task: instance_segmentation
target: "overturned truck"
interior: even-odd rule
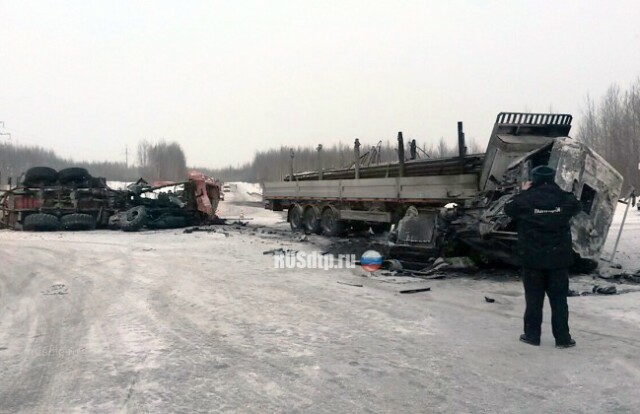
[[[20,185],[0,195],[0,227],[7,227],[16,230],[39,231],[72,230],[91,230],[98,228],[120,229],[124,231],[137,231],[144,227],[158,229],[183,227],[188,225],[203,224],[214,218],[221,193],[219,182],[193,170],[185,181],[177,182],[166,182],[150,184],[141,179],[124,190],[116,190],[107,186],[105,178],[92,177],[85,168],[69,168],[58,171],[48,167],[34,167],[27,171]]]
[[[572,115],[560,114],[500,113],[496,119],[485,154],[467,154],[462,123],[458,123],[459,156],[443,159],[416,159],[414,142],[410,147],[410,160],[405,159],[402,133],[398,134],[398,162],[363,166],[357,140],[354,152],[354,163],[348,168],[291,173],[283,182],[265,182],[263,193],[266,208],[278,211],[285,210],[292,229],[339,237],[351,230],[370,229],[377,233],[392,229],[393,248],[390,254],[409,257],[407,261],[423,262],[431,256],[462,250],[471,251],[486,260],[518,265],[515,247],[517,238],[515,223],[504,214],[503,207],[520,189],[523,183],[530,180],[530,170],[538,165],[547,164],[556,170],[555,182],[564,190],[573,192],[582,204],[582,211],[572,222],[573,248],[581,269],[597,266],[623,184],[623,177],[600,156],[584,144],[569,137]]]

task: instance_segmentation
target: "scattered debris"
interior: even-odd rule
[[[493,298],[489,298],[491,297],[484,296],[485,301],[488,303],[494,303],[497,301]]]
[[[426,288],[411,289],[407,290],[402,290],[398,292],[401,294],[411,294],[415,293],[431,291],[431,288],[429,287],[424,287]]]
[[[433,272],[425,272],[410,270],[400,270],[398,271],[380,272],[381,275],[386,276],[411,277],[423,279],[427,280],[442,279],[446,278],[448,276],[444,273],[438,274],[433,274]]]
[[[297,254],[298,250],[279,248],[275,249],[271,249],[266,251],[263,251],[263,255],[290,255],[292,256]]]
[[[477,266],[475,262],[470,258],[466,256],[460,257],[452,257],[444,259],[448,265],[447,270],[456,271],[473,271],[477,270]]]
[[[339,284],[340,284],[356,287],[363,287],[363,285],[361,284],[354,284],[338,281],[336,282]]]
[[[201,227],[195,226],[197,227],[186,228],[182,233],[189,234],[196,232],[208,232],[206,233],[216,232],[216,229],[213,227]]]
[[[616,286],[612,285],[601,287],[597,285],[595,285],[592,290],[593,293],[607,295],[612,295],[617,294],[617,290]]]
[[[400,261],[395,259],[392,259],[385,261],[388,266],[388,269],[392,271],[399,271],[403,270],[403,267]]]
[[[63,284],[55,284],[45,291],[40,292],[44,295],[65,295],[69,293],[67,287]]]
[[[621,282],[640,283],[640,269],[634,272],[624,271],[620,272],[608,268],[604,268],[599,271],[598,276],[599,278],[607,280],[615,280]]]

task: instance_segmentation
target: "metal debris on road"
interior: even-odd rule
[[[425,288],[412,289],[406,290],[402,290],[398,292],[401,294],[410,294],[424,292],[431,291],[431,287],[427,287]]]
[[[338,281],[336,282],[339,284],[341,284],[349,286],[358,287],[363,287],[363,285],[361,284],[354,284]]]

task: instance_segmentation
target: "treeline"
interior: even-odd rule
[[[286,147],[257,152],[251,162],[237,167],[230,167],[215,169],[200,168],[200,170],[213,177],[219,178],[223,181],[241,181],[254,182],[279,181],[290,173],[291,154],[293,150],[293,164],[294,172],[312,171],[318,169],[320,164],[317,147],[307,146],[303,147],[299,146],[294,148]],[[354,164],[354,151],[353,146],[342,143],[322,148],[322,164],[324,169],[349,167]],[[363,163],[381,163],[394,162],[398,160],[397,146],[388,141],[384,143],[380,142],[374,145],[361,143],[360,152]],[[432,144],[428,146],[417,144],[417,158],[440,158],[458,155],[458,146],[451,146],[442,137],[436,145]],[[467,141],[468,153],[481,153],[484,149],[472,140]],[[406,141],[405,158],[409,158],[410,151],[409,142]]]
[[[153,144],[146,140],[142,140],[138,145],[137,155],[139,175],[149,180],[158,180],[179,181],[186,179],[187,171],[186,158],[184,152],[179,144],[175,142],[168,143],[163,141]]]
[[[12,184],[16,184],[21,175],[30,168],[36,166],[49,166],[57,170],[69,167],[82,167],[87,169],[93,176],[106,177],[110,180],[123,181],[133,181],[138,173],[137,167],[127,166],[123,163],[117,162],[77,162],[70,159],[59,157],[54,151],[35,146],[16,146],[9,143],[4,143],[0,142],[0,184],[4,186],[8,183],[9,178],[11,178]]]
[[[632,186],[636,189],[640,188],[640,175],[638,170],[640,161],[640,77],[627,90],[622,91],[618,85],[611,86],[599,102],[595,102],[591,97],[587,97],[582,120],[577,138],[590,146],[607,160],[624,176],[626,186]]]
[[[79,167],[86,168],[93,176],[105,177],[109,180],[130,182],[142,177],[150,181],[161,180],[184,180],[187,171],[185,154],[179,144],[162,142],[153,144],[143,140],[138,148],[143,152],[138,154],[139,160],[144,160],[136,165],[127,165],[122,162],[79,162],[60,157],[53,151],[34,146],[16,146],[9,143],[0,142],[0,185],[5,186],[11,177],[12,184],[16,184],[22,174],[31,167],[40,166],[49,166],[57,170],[70,167]]]

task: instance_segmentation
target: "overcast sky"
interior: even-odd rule
[[[0,118],[15,143],[50,147],[63,156],[89,160],[123,160],[127,144],[131,155],[139,139],[179,141],[190,165],[214,167],[250,161],[256,149],[303,144],[351,142],[357,137],[367,144],[394,138],[399,130],[421,142],[435,142],[442,136],[454,143],[457,120],[464,120],[467,136],[485,143],[498,111],[568,112],[579,116],[586,94],[599,98],[613,82],[625,88],[640,75],[640,1],[370,1],[176,1],[0,1]]]

